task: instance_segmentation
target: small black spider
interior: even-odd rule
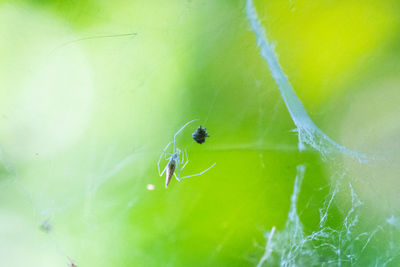
[[[207,132],[206,129],[207,128],[202,128],[200,125],[192,135],[193,139],[193,140],[200,144],[204,143],[206,138],[206,137],[210,137]]]

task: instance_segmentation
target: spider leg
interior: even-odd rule
[[[173,143],[173,141],[170,141],[163,150],[163,153],[165,153],[169,155],[173,155],[170,153],[169,153],[166,151],[171,143]]]
[[[181,180],[179,171],[180,167],[180,164],[178,159],[176,163],[177,164],[174,175],[175,175],[175,178],[179,181]]]
[[[160,166],[159,165],[161,161],[163,155],[165,156],[165,160],[168,160],[166,156],[167,154],[170,155],[172,155],[164,150],[168,150],[167,149],[172,142],[171,140],[166,146],[162,152],[159,158],[159,160],[157,164],[158,170],[159,175],[162,176],[163,172],[164,174],[165,168],[164,170],[161,174],[160,170]]]
[[[187,164],[189,161],[187,154],[187,150],[185,150],[186,156],[186,161],[183,165],[183,159],[182,162],[183,166],[179,169],[182,170],[183,170],[183,169]]]
[[[162,173],[160,170],[160,165],[159,165],[163,155],[163,152],[160,156],[160,157],[157,163],[158,172],[161,177],[163,175],[161,174],[165,171],[165,167]]]
[[[169,158],[167,158],[167,155],[172,156],[172,154],[168,152],[164,151],[163,151],[165,158],[165,160],[169,160]]]
[[[195,119],[193,120],[188,122],[184,125],[175,133],[173,141],[174,145],[173,149],[174,149],[175,152],[175,141],[176,137],[186,126],[194,121],[198,120],[199,119]]]
[[[201,175],[209,170],[213,167],[214,167],[216,163],[215,163],[212,165],[207,169],[199,173],[187,176],[181,177],[180,178],[180,179],[184,179],[187,178]]]
[[[183,164],[185,156],[183,152],[182,154],[182,157],[180,163]],[[185,149],[185,151],[186,151],[186,150]]]
[[[161,173],[159,171],[159,176],[163,176],[163,175],[166,170],[168,166],[168,164],[163,170]]]

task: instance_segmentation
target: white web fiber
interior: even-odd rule
[[[385,266],[395,260],[400,250],[400,246],[396,240],[399,223],[394,215],[380,225],[374,226],[369,231],[361,231],[360,220],[360,209],[362,202],[350,182],[346,188],[351,200],[350,207],[347,212],[343,212],[343,218],[335,228],[328,223],[335,200],[339,191],[339,184],[346,172],[343,169],[339,177],[332,177],[333,184],[324,204],[320,211],[320,218],[318,226],[310,233],[306,233],[297,211],[298,200],[302,183],[305,173],[305,165],[298,165],[287,221],[283,229],[278,229],[274,226],[271,230],[266,232],[265,236],[267,240],[264,252],[256,267],[267,266]],[[292,119],[297,128],[299,151],[305,151],[305,143],[317,150],[321,155],[323,159],[330,159],[327,163],[337,168],[334,158],[328,156],[338,153],[356,158],[363,164],[370,158],[338,144],[330,138],[320,129],[316,126],[307,113],[302,103],[297,96],[287,77],[279,64],[273,45],[267,40],[265,31],[259,20],[252,0],[246,0],[246,14],[257,40],[257,44],[260,48],[261,55],[266,61]],[[391,233],[389,238],[377,234]],[[372,259],[367,255],[379,255]]]
[[[297,96],[287,77],[284,73],[279,63],[272,44],[267,40],[264,29],[257,17],[257,14],[252,0],[247,0],[246,5],[246,13],[249,20],[251,28],[255,34],[257,39],[257,43],[260,47],[261,55],[267,62],[272,75],[277,84],[283,99],[297,129],[298,137],[299,140],[298,145],[299,150],[301,151],[305,150],[305,144],[309,145],[320,152],[323,157],[324,157],[331,153],[337,153],[337,152],[350,155],[361,161],[367,160],[366,156],[338,144],[326,135],[323,131],[318,128],[310,118],[302,103]]]
[[[371,230],[359,233],[357,228],[359,221],[359,210],[362,205],[361,201],[355,192],[351,184],[348,185],[351,198],[351,207],[347,212],[339,227],[333,228],[327,224],[327,221],[332,204],[339,190],[337,185],[328,196],[323,206],[320,210],[320,221],[317,229],[309,234],[305,233],[297,211],[298,199],[302,183],[306,169],[304,165],[298,165],[287,221],[283,229],[276,231],[275,225],[271,231],[265,233],[267,240],[264,254],[258,263],[257,267],[266,266],[366,266],[385,266],[399,256],[400,247],[395,240],[395,233],[398,233],[398,223],[393,215],[387,221]],[[368,251],[371,242],[378,232],[387,232],[391,234],[389,240],[384,243],[385,254],[376,258],[374,262],[365,262],[364,256],[368,255]]]

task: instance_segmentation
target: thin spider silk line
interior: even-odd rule
[[[257,265],[270,264],[274,266],[319,266],[324,264],[340,266],[344,264],[355,265],[362,265],[367,250],[379,231],[386,232],[400,231],[394,228],[400,224],[391,225],[388,220],[384,223],[360,234],[357,233],[360,222],[360,210],[362,203],[349,182],[348,187],[351,199],[351,206],[337,228],[331,228],[327,223],[333,203],[339,192],[339,182],[331,186],[331,192],[326,196],[324,205],[320,210],[320,220],[316,230],[309,234],[305,233],[296,208],[301,185],[301,181],[304,177],[305,166],[300,164],[297,168],[297,175],[295,181],[287,220],[284,228],[276,232],[274,226],[271,231],[264,233],[267,240],[263,255]],[[362,163],[374,158],[351,150],[337,143],[331,139],[312,121],[302,103],[298,97],[279,63],[272,44],[267,40],[264,29],[259,20],[252,0],[246,0],[246,12],[251,28],[256,36],[257,44],[260,48],[261,55],[266,61],[292,119],[297,128],[298,140],[298,150],[304,152],[307,144],[319,152],[324,160],[329,155],[336,153],[348,155],[357,159]],[[378,256],[375,260],[376,266],[385,266],[397,257],[400,247],[394,243],[397,241],[392,234],[389,240],[379,240],[381,248],[385,250],[384,254]],[[342,172],[338,179],[342,179],[346,172]],[[335,161],[329,162],[334,167]]]
[[[343,146],[338,144],[330,138],[321,130],[314,123],[309,116],[302,103],[296,94],[287,77],[283,71],[279,63],[276,55],[274,51],[274,46],[267,40],[264,28],[258,20],[256,11],[252,0],[246,0],[246,12],[251,28],[256,36],[257,44],[260,48],[261,55],[266,61],[273,77],[278,86],[279,90],[292,119],[297,128],[299,142],[298,143],[298,149],[301,151],[305,150],[305,144],[309,145],[320,152],[323,158],[333,152],[337,152],[349,155],[357,158],[360,162],[365,161],[369,158],[366,155],[353,151]]]

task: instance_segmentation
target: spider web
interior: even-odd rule
[[[339,191],[340,183],[343,177],[334,177],[331,191],[327,196],[324,204],[320,211],[320,220],[317,229],[308,234],[304,230],[297,210],[298,200],[301,189],[301,185],[305,175],[305,165],[298,165],[288,216],[284,228],[277,231],[275,225],[271,231],[266,231],[265,236],[267,240],[264,253],[256,267],[260,267],[264,265],[277,266],[363,266],[367,265],[374,266],[386,266],[396,260],[400,250],[399,241],[392,240],[399,235],[392,232],[397,230],[394,215],[371,230],[360,233],[357,228],[360,218],[360,208],[362,202],[354,190],[351,183],[348,184],[351,200],[350,207],[343,220],[338,227],[332,227],[327,224],[328,217],[335,198]],[[298,147],[300,151],[305,151],[305,144],[309,145],[321,153],[323,160],[329,158],[328,164],[338,168],[337,159],[331,154],[336,153],[346,154],[358,159],[361,164],[365,164],[367,159],[374,158],[350,150],[343,146],[336,143],[326,135],[313,123],[296,94],[279,64],[272,44],[267,41],[264,28],[259,21],[252,0],[246,0],[246,13],[253,31],[257,38],[257,43],[260,48],[262,57],[266,60],[273,77],[277,84],[289,112],[295,124],[299,142]],[[378,242],[385,247],[385,253],[368,262],[363,258],[370,243],[378,232],[386,232],[391,234],[389,239],[382,238]],[[344,175],[347,170],[343,170]]]
[[[386,87],[375,81],[371,95],[358,92],[347,82],[349,94],[365,97],[351,100],[353,111],[331,112],[329,105],[343,104],[346,97],[326,101],[313,110],[297,96],[296,72],[283,70],[273,44],[268,40],[270,27],[282,22],[277,11],[276,20],[259,21],[253,1],[242,2],[172,1],[168,3],[141,1],[123,2],[47,3],[37,6],[28,1],[0,4],[0,34],[7,37],[0,45],[0,57],[8,68],[0,70],[1,95],[0,160],[1,217],[0,266],[68,266],[73,262],[78,266],[387,266],[398,264],[400,223],[395,179],[398,161],[397,142],[369,143],[373,134],[391,142],[397,138],[397,78]],[[173,180],[168,189],[164,189],[164,178],[158,177],[156,164],[162,149],[184,123],[195,118],[211,134],[203,145],[191,141],[191,134],[200,125],[190,125],[177,139],[179,148],[187,149],[190,160],[182,175],[198,173],[214,163],[219,163],[205,174],[179,182]],[[379,113],[362,116],[367,104],[379,109],[377,91],[390,92],[394,103],[384,103],[389,108]],[[369,76],[392,77],[386,70]],[[298,3],[290,1],[288,10],[294,11]],[[359,78],[370,85],[366,72]],[[275,48],[291,47],[282,41]],[[364,129],[371,119],[371,129]]]

